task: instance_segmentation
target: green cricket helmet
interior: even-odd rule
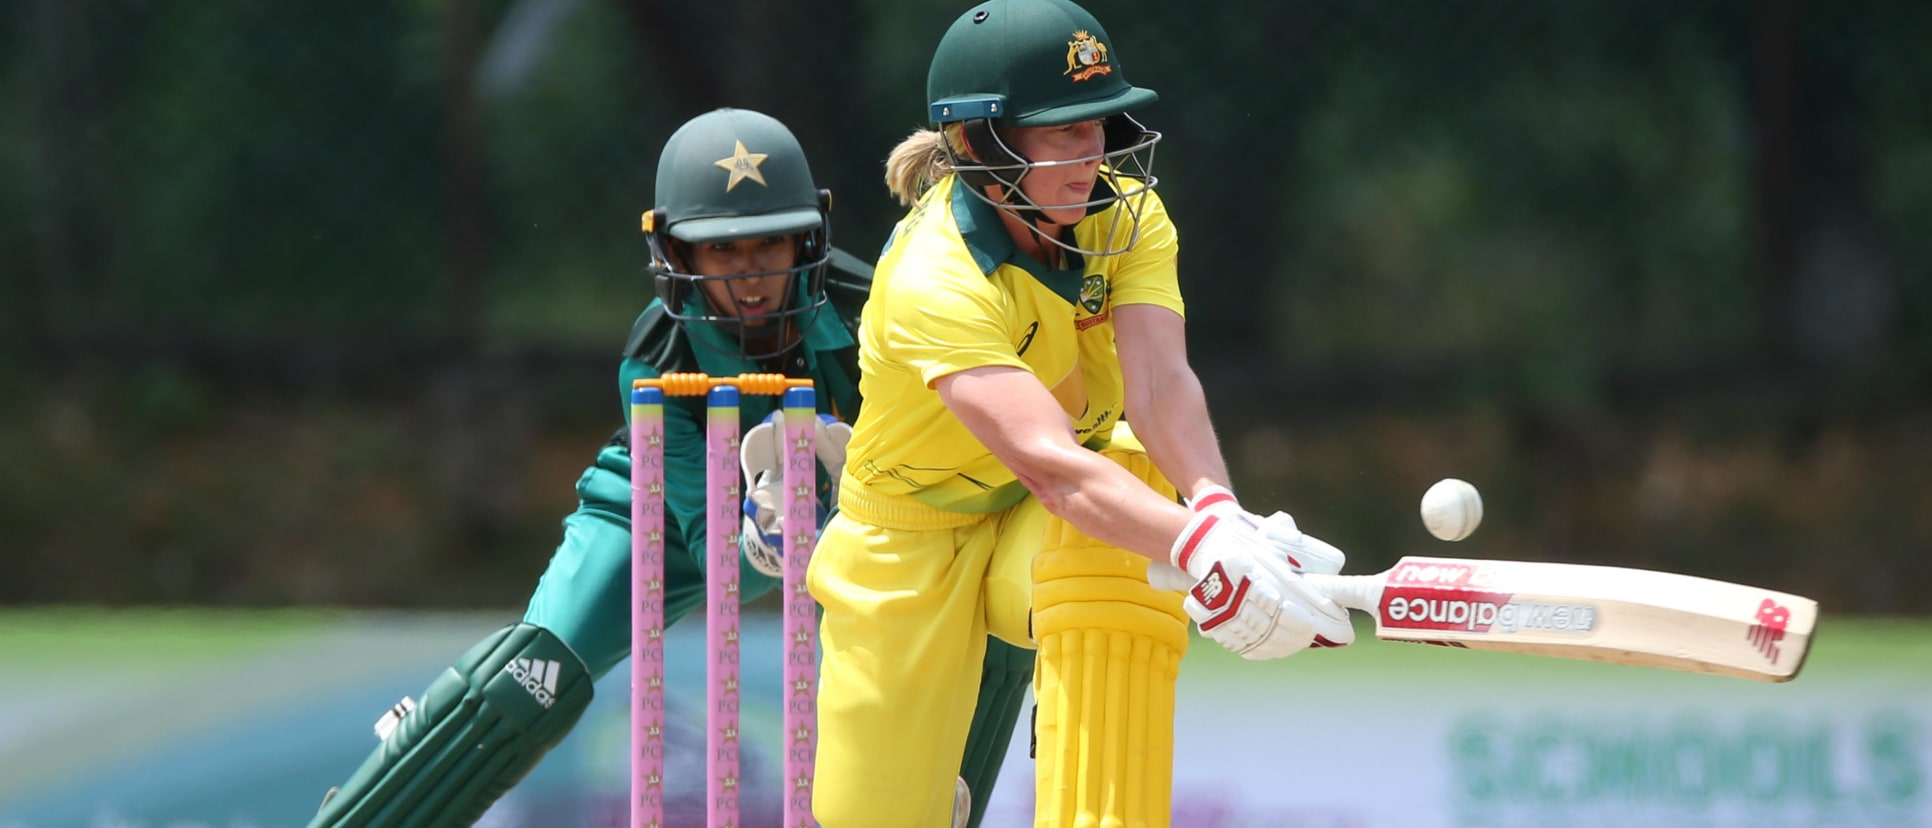
[[[750,360],[773,357],[795,347],[827,299],[824,287],[830,260],[830,192],[815,186],[804,154],[794,135],[779,120],[751,110],[723,108],[692,118],[671,135],[661,153],[656,177],[655,206],[644,214],[642,224],[649,245],[655,288],[669,316],[682,322],[709,323],[738,341],[739,355]],[[799,240],[792,268],[712,277],[690,272],[690,246],[797,234]],[[770,311],[741,316],[737,308],[718,308],[704,291],[695,289],[699,282],[722,282],[735,298],[750,279],[791,273],[786,293]]]
[[[1162,135],[1144,127],[1126,112],[1157,100],[1156,92],[1129,84],[1112,40],[1091,13],[1067,0],[985,0],[956,19],[937,47],[930,67],[927,86],[930,120],[941,125],[958,121],[973,158],[952,158],[952,167],[975,194],[1003,209],[1037,213],[1045,208],[1022,193],[1020,183],[1032,169],[1102,162],[1091,201],[1054,207],[1083,207],[1090,216],[1118,204],[1108,250],[1084,250],[1044,232],[1042,238],[1085,255],[1112,255],[1128,251],[1137,240],[1141,205],[1158,180],[1152,173],[1153,151]],[[997,127],[1053,126],[1101,119],[1105,137],[1101,155],[1039,163],[1026,158],[1002,138]],[[1124,240],[1117,231],[1123,213],[1131,223]],[[994,200],[983,193],[987,186],[996,186],[1001,196]]]

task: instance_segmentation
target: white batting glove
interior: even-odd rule
[[[1147,575],[1150,586],[1157,590],[1175,592],[1181,592],[1190,589],[1197,581],[1184,571],[1168,563],[1156,561],[1151,561]]]
[[[1261,520],[1259,527],[1264,536],[1296,573],[1339,574],[1345,566],[1346,556],[1341,550],[1326,542],[1300,531],[1292,517],[1283,512],[1278,511]]]
[[[1263,535],[1282,555],[1284,561],[1297,573],[1339,574],[1345,566],[1345,554],[1336,547],[1300,531],[1293,517],[1284,512],[1278,511],[1264,518],[1244,510],[1235,499],[1231,491],[1224,487],[1212,486],[1188,502],[1189,508],[1197,513],[1210,511],[1244,520],[1259,529]],[[1150,566],[1148,576],[1150,585],[1157,589],[1169,591],[1184,591],[1193,587],[1197,581],[1175,566],[1156,562]]]
[[[1209,486],[1187,503],[1189,509],[1196,511],[1213,511],[1238,517],[1257,527],[1294,571],[1338,575],[1349,560],[1349,555],[1318,538],[1303,534],[1287,511],[1276,511],[1265,517],[1240,507],[1228,486]],[[1191,582],[1175,585],[1184,574],[1170,569],[1155,575],[1151,569],[1147,579],[1157,589],[1172,589],[1177,592],[1195,585]],[[1155,576],[1162,580],[1155,584]]]
[[[1291,570],[1299,574],[1311,573],[1332,575],[1340,573],[1345,565],[1345,552],[1314,536],[1297,532],[1290,538],[1275,522],[1276,516],[1287,517],[1281,512],[1268,518],[1259,528],[1276,551],[1282,553]],[[1158,590],[1179,592],[1191,589],[1197,581],[1180,568],[1164,562],[1151,562],[1148,571],[1149,584]]]
[[[774,578],[783,577],[782,541],[784,534],[784,517],[782,511],[784,414],[782,409],[774,412],[763,421],[746,432],[741,441],[741,466],[745,475],[747,494],[742,504],[744,519],[741,531],[741,550],[756,571]],[[832,481],[831,498],[836,503],[838,476],[842,469],[852,432],[850,426],[828,415],[819,414],[815,423],[814,448],[819,462],[830,474]],[[823,522],[825,510],[819,509],[819,521]]]
[[[1313,589],[1290,567],[1259,527],[1217,508],[1198,512],[1173,544],[1173,563],[1195,580],[1183,606],[1205,636],[1250,660],[1284,658],[1310,646],[1339,647],[1353,642],[1354,631],[1346,611]]]
[[[1221,486],[1209,486],[1194,497],[1181,499],[1195,514],[1211,511],[1229,516],[1253,517],[1240,508],[1231,490]],[[1156,562],[1150,565],[1148,576],[1150,586],[1163,591],[1187,591],[1197,583],[1198,579],[1177,567],[1170,564]],[[1258,522],[1258,517],[1249,522]]]

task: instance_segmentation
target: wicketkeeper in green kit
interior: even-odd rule
[[[800,144],[781,122],[753,111],[720,108],[684,123],[664,145],[657,170],[654,207],[643,216],[657,298],[639,316],[625,345],[617,384],[619,408],[627,414],[632,380],[677,372],[700,372],[714,376],[772,372],[812,380],[817,392],[821,524],[831,509],[832,489],[860,403],[855,332],[870,282],[871,266],[829,245],[831,194],[815,184]],[[577,482],[580,505],[563,521],[564,533],[520,621],[493,632],[458,658],[414,701],[406,698],[379,719],[380,744],[348,781],[330,791],[310,828],[415,828],[471,825],[571,730],[590,702],[594,683],[630,655],[630,457],[627,427],[618,430]],[[675,623],[705,602],[705,440],[703,399],[678,397],[665,405],[666,624]],[[741,401],[747,515],[742,533],[741,600],[750,601],[781,584],[780,464],[771,397],[747,394]],[[991,641],[985,661],[986,678],[962,768],[957,809],[963,822],[970,799],[990,793],[1032,673],[1032,652]],[[484,755],[511,758],[493,765],[476,759]]]

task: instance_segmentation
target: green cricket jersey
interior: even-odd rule
[[[602,676],[629,655],[630,463],[627,426],[616,434],[578,481],[579,508],[564,520],[565,535],[529,604],[525,620],[553,631],[585,659],[594,676]],[[703,606],[705,598],[705,457],[704,400],[697,397],[667,397],[665,408],[666,553],[666,625]],[[859,403],[855,329],[870,286],[871,267],[855,257],[835,250],[826,288],[829,300],[805,331],[803,343],[780,357],[783,374],[813,379],[819,411],[849,423],[856,420]],[[737,341],[706,323],[679,324],[655,300],[635,322],[619,372],[619,401],[627,421],[632,380],[683,371],[725,376],[777,370],[739,357]],[[748,430],[777,408],[777,397],[745,394],[741,399],[741,429]],[[779,584],[741,561],[741,600],[751,601]],[[821,497],[829,496],[830,478],[820,469]]]

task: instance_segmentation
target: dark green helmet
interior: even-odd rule
[[[1106,250],[1087,250],[1071,246],[1053,234],[1042,234],[1048,241],[1088,255],[1112,255],[1130,250],[1137,238],[1141,202],[1158,181],[1152,173],[1153,148],[1162,138],[1125,113],[1154,101],[1157,94],[1129,83],[1113,42],[1092,14],[1068,0],[986,0],[961,15],[946,32],[934,54],[927,81],[929,117],[935,124],[962,123],[964,138],[978,160],[954,157],[952,167],[978,196],[984,186],[999,186],[1002,198],[987,200],[1004,209],[1036,212],[1043,209],[1020,191],[1020,182],[1030,169],[1050,165],[1026,159],[1001,138],[996,127],[1037,127],[1102,119],[1106,134],[1101,171],[1092,201],[1052,207],[1084,207],[1090,216],[1119,203]],[[1116,231],[1124,216],[1130,224],[1124,238]],[[1052,162],[1060,165],[1092,162],[1087,158]]]
[[[795,346],[819,309],[825,304],[824,280],[830,257],[829,224],[830,192],[815,186],[805,155],[793,134],[778,120],[750,110],[722,108],[686,121],[667,141],[658,161],[654,207],[643,215],[643,229],[650,246],[655,288],[668,314],[679,321],[712,323],[738,339],[740,355],[753,360],[774,356]],[[689,272],[688,245],[719,243],[792,234],[800,236],[794,266],[785,271],[706,276]],[[783,272],[793,273],[789,293],[773,312],[744,317],[715,308],[695,286],[702,281],[733,283]],[[770,324],[741,324],[762,319]]]
[[[989,0],[960,15],[941,40],[930,65],[927,88],[933,122],[991,118],[1006,126],[1052,126],[1116,115],[1156,100],[1154,91],[1130,85],[1111,40],[1091,13],[1067,0]]]

